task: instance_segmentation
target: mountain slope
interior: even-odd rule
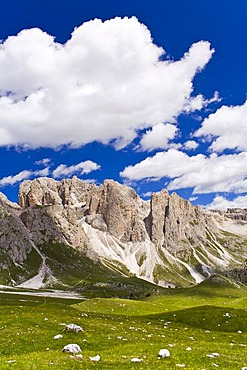
[[[216,272],[227,273],[236,269],[240,275],[245,273],[244,263],[247,258],[247,210],[230,210],[226,213],[218,212],[206,212],[199,207],[195,207],[174,193],[170,195],[166,190],[153,194],[150,202],[143,201],[131,188],[119,184],[111,180],[105,180],[101,186],[86,183],[75,177],[62,181],[46,178],[42,178],[31,181],[25,181],[21,184],[19,194],[19,207],[7,204],[7,200],[2,200],[2,208],[12,214],[7,225],[21,225],[19,229],[20,235],[5,225],[6,221],[1,221],[1,233],[7,237],[5,245],[0,239],[1,251],[5,251],[11,237],[18,244],[23,235],[30,241],[21,248],[23,257],[17,252],[7,253],[10,261],[23,263],[32,250],[40,260],[40,267],[36,271],[39,278],[39,286],[64,284],[73,285],[85,280],[85,266],[92,266],[88,269],[100,270],[102,274],[94,279],[108,284],[113,279],[127,279],[132,276],[166,287],[195,285]],[[16,283],[24,283],[25,277],[21,276],[14,279]]]

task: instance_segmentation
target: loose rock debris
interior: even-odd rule
[[[56,335],[55,334],[54,339],[60,339],[64,337],[60,334]]]
[[[89,357],[90,360],[93,361],[97,362],[101,360],[101,359],[100,355],[97,355],[93,357]]]
[[[161,349],[158,354],[158,358],[165,358],[170,356],[170,351],[166,349]]]
[[[69,324],[65,326],[65,330],[77,332],[83,332],[83,328],[81,326],[74,324]]]
[[[69,344],[65,346],[64,347],[62,350],[62,352],[69,353],[74,353],[74,354],[82,351],[81,350],[81,349],[79,345],[77,344]]]
[[[133,359],[132,357],[131,362],[141,362],[144,360],[136,357],[134,358]]]

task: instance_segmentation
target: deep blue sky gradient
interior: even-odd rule
[[[40,1],[32,0],[0,0],[0,39],[4,40],[11,35],[15,35],[23,29],[37,27],[55,37],[57,42],[64,43],[68,40],[74,28],[91,19],[98,18],[105,20],[116,17],[135,16],[148,27],[156,44],[163,47],[168,55],[178,61],[194,42],[205,40],[209,41],[215,50],[215,54],[203,71],[195,77],[194,83],[195,87],[194,94],[201,93],[207,98],[211,98],[215,91],[219,91],[222,101],[214,106],[214,110],[223,104],[230,105],[242,105],[246,99],[247,75],[246,71],[247,61],[247,33],[246,29],[247,9],[247,0],[154,0],[150,1],[138,0],[44,0]],[[106,178],[112,178],[120,182],[119,172],[126,166],[137,163],[146,157],[147,153],[132,151],[134,143],[122,151],[116,151],[110,146],[92,143],[80,149],[70,150],[64,148],[59,151],[48,149],[43,149],[23,151],[12,148],[0,148],[0,178],[16,174],[25,169],[32,169],[34,161],[47,157],[52,158],[54,166],[65,163],[69,166],[83,160],[89,159],[98,163],[102,166],[101,170],[81,178],[95,178],[99,184]],[[182,115],[179,119],[179,126],[183,137],[189,139],[189,133],[199,127],[198,115],[188,117]],[[142,182],[135,185],[140,194],[147,191],[157,191],[163,187],[167,179],[163,179],[159,182]],[[11,199],[17,201],[18,184],[0,189]],[[205,204],[213,199],[214,194],[200,195],[200,203]],[[190,197],[192,189],[186,189],[177,192],[186,198]],[[206,112],[198,114],[203,118]],[[228,194],[230,200],[232,195]],[[207,149],[205,144],[205,154]]]

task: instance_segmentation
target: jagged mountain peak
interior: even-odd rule
[[[17,203],[13,202],[10,201],[6,196],[6,195],[1,192],[0,193],[0,202],[1,204],[16,210],[20,210],[21,208]]]
[[[246,245],[247,235],[247,224],[244,212],[207,212],[198,206],[194,206],[173,192],[170,196],[166,189],[153,193],[150,202],[143,201],[134,189],[111,180],[106,180],[99,186],[85,182],[74,176],[72,179],[65,179],[60,181],[49,178],[39,178],[32,181],[28,180],[21,184],[19,192],[19,214],[12,217],[17,217],[24,234],[29,236],[30,244],[37,253],[52,243],[62,244],[76,250],[82,255],[98,263],[102,264],[109,269],[125,276],[134,274],[138,277],[163,286],[186,286],[198,283],[208,277],[216,271],[228,270],[234,267],[239,267],[247,257]],[[30,248],[22,255],[22,261],[30,253]],[[2,249],[7,247],[2,243],[0,239]],[[7,204],[6,199],[0,197]],[[66,256],[64,262],[66,267]]]

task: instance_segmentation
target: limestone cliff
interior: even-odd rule
[[[130,188],[111,180],[105,180],[102,185],[89,184],[75,177],[59,181],[49,178],[41,178],[31,181],[25,181],[21,184],[19,194],[19,206],[8,203],[6,199],[1,201],[3,212],[10,214],[8,222],[2,215],[0,245],[1,251],[7,250],[12,262],[25,260],[33,245],[40,250],[51,243],[64,244],[95,261],[101,263],[111,270],[117,271],[126,276],[134,274],[138,277],[163,286],[188,285],[198,283],[216,271],[241,267],[247,257],[247,223],[245,210],[230,210],[226,212],[207,212],[198,206],[194,206],[174,193],[170,195],[166,190],[153,194],[150,202],[144,201]]]
[[[25,226],[19,217],[21,210],[19,206],[11,202],[0,192],[0,271],[3,271],[1,283],[4,284],[10,282],[15,283],[26,279],[35,273],[41,261],[39,254],[35,249],[34,243],[32,241],[29,231]],[[33,265],[32,261],[34,258],[38,263]],[[15,271],[14,275],[11,271]]]

